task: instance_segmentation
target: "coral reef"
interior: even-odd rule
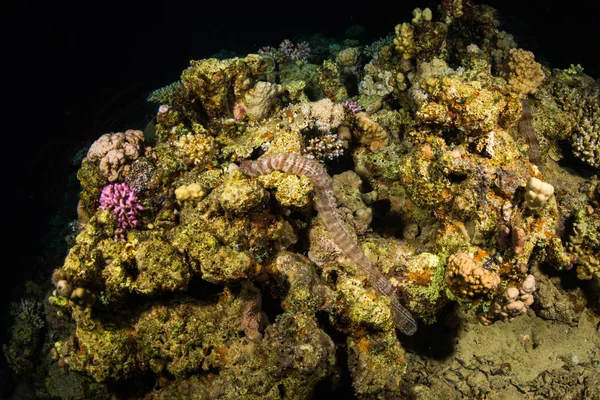
[[[598,180],[598,84],[576,67],[562,72],[543,67],[506,32],[500,31],[492,9],[463,0],[442,0],[438,9],[415,9],[411,20],[396,25],[395,33],[364,48],[355,40],[325,44],[288,41],[242,58],[193,60],[177,82],[153,93],[147,100],[161,104],[153,119],[156,139],[143,148],[143,132],[136,130],[105,134],[92,144],[77,173],[81,186],[78,226],[65,259],[52,276],[54,288],[44,301],[46,321],[41,321],[41,302],[20,302],[6,353],[11,367],[19,373],[35,375],[35,354],[42,348],[51,355],[50,381],[39,380],[39,391],[65,398],[98,384],[98,398],[199,399],[308,399],[324,387],[346,384],[357,398],[483,398],[499,387],[507,398],[517,398],[516,392],[544,397],[569,392],[560,382],[573,378],[582,394],[599,380],[592,375],[600,354],[596,328],[600,282],[600,187]],[[586,349],[551,357],[539,350],[550,347],[538,331],[566,344],[565,325]],[[456,357],[428,357],[421,347],[433,347],[450,335]],[[556,382],[555,391],[543,387],[544,381]],[[528,367],[539,361],[545,369]]]
[[[264,175],[276,170],[298,175],[306,175],[310,179],[315,191],[315,208],[338,248],[362,269],[370,283],[384,296],[389,296],[394,308],[394,322],[397,328],[407,335],[413,335],[417,328],[415,321],[407,310],[399,303],[392,286],[387,280],[371,263],[365,256],[361,249],[346,230],[336,213],[331,179],[321,165],[309,159],[300,157],[290,153],[281,153],[255,161],[244,161],[240,167],[243,172],[250,176]]]

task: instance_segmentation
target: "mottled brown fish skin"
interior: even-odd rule
[[[518,125],[519,132],[525,139],[528,146],[528,155],[530,162],[541,168],[541,154],[536,133],[533,127],[533,117],[531,107],[529,100],[524,99],[522,102],[522,113]]]

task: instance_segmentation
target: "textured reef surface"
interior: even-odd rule
[[[341,393],[361,399],[557,398],[600,399],[600,324],[598,299],[600,287],[600,86],[577,65],[563,71],[542,65],[499,26],[492,8],[465,0],[442,0],[437,10],[415,9],[412,20],[400,23],[390,35],[364,47],[352,39],[332,45],[287,41],[240,58],[193,60],[177,82],[151,93],[149,100],[157,104],[156,117],[146,126],[100,136],[87,151],[77,175],[81,186],[77,225],[66,260],[52,274],[53,290],[44,296],[33,289],[13,311],[12,339],[3,349],[13,371],[35,379],[38,398],[109,399],[114,395],[150,399],[304,399]]]

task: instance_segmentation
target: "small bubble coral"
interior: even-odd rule
[[[115,233],[115,240],[119,240],[125,241],[124,233],[126,229],[136,227],[139,223],[138,214],[143,208],[138,202],[137,194],[134,188],[125,183],[107,184],[103,189],[100,196],[100,204],[99,209],[112,211],[117,217],[117,227]]]

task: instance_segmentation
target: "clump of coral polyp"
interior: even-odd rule
[[[119,239],[125,241],[124,233],[126,229],[138,227],[139,221],[138,216],[139,212],[144,208],[139,204],[137,194],[134,188],[125,183],[107,184],[103,189],[100,196],[100,204],[99,209],[104,210],[109,210],[116,215],[117,221],[117,227],[115,233],[115,240]]]

